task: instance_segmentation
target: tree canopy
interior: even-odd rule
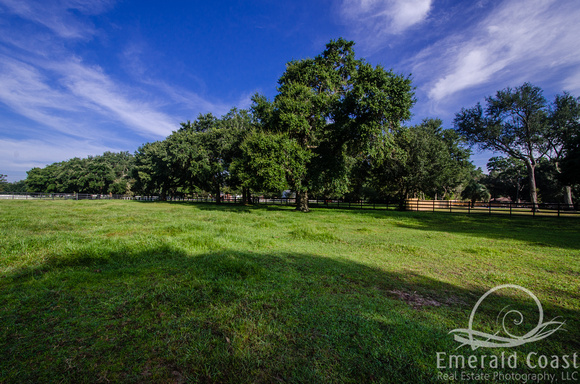
[[[36,167],[27,172],[26,186],[29,192],[70,192],[105,194],[124,194],[129,192],[132,181],[130,179],[134,158],[130,153],[126,152],[115,153],[106,151],[103,155],[95,156],[90,156],[86,158],[75,158],[65,161],[51,164],[43,168]]]

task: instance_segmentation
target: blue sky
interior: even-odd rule
[[[543,88],[548,99],[565,90],[580,96],[580,3],[576,0],[496,0],[492,1],[410,0],[209,1],[95,0],[0,0],[0,173],[7,174],[9,182],[23,179],[30,168],[76,157],[101,154],[105,151],[135,151],[142,143],[162,139],[179,127],[179,123],[208,112],[220,116],[233,107],[248,108],[252,94],[259,92],[271,98],[276,94],[276,83],[289,60],[317,56],[329,40],[341,37],[356,41],[356,55],[405,75],[412,74],[417,100],[410,125],[426,118],[439,116],[450,129],[455,114],[501,89],[528,81]],[[484,166],[490,153],[475,153],[473,159],[477,166]]]

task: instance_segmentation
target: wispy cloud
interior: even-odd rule
[[[433,0],[343,0],[340,7],[340,14],[343,20],[353,27],[360,37],[367,36],[367,43],[380,44],[381,39],[388,35],[397,35],[422,22],[426,19],[431,9]]]
[[[63,133],[70,133],[71,124],[67,117],[72,113],[79,110],[80,106],[78,100],[49,84],[49,80],[40,70],[35,67],[14,59],[0,55],[0,101],[17,113],[24,116],[42,126],[47,126]],[[87,134],[77,128],[78,136]]]
[[[415,57],[414,73],[426,77],[435,72],[441,74],[427,81],[425,92],[432,101],[438,102],[473,87],[490,83],[503,84],[500,88],[526,81],[538,81],[549,78],[557,71],[563,89],[574,91],[579,89],[570,89],[564,80],[569,78],[572,82],[579,77],[580,52],[578,46],[580,9],[575,1],[531,0],[524,2],[516,0],[509,0],[493,10],[483,21],[458,35],[449,36],[423,51]]]
[[[225,115],[234,105],[241,109],[250,107],[252,93],[245,93],[239,96],[238,100],[233,100],[234,104],[220,100],[212,99],[205,97],[200,93],[179,85],[171,84],[161,79],[157,74],[159,69],[151,66],[152,60],[148,57],[154,50],[150,48],[146,42],[137,37],[125,48],[120,56],[123,65],[134,80],[140,84],[150,87],[157,94],[163,94],[167,104],[169,104],[175,109],[182,110],[185,114],[182,119],[196,118],[191,113],[206,113],[210,112],[217,116]],[[203,90],[208,88],[205,82],[194,74],[190,72],[183,72],[183,76],[185,76],[196,84],[199,89]]]
[[[145,136],[166,136],[176,128],[178,121],[166,114],[160,111],[153,105],[135,96],[138,91],[128,92],[121,90],[99,67],[89,67],[78,61],[72,61],[55,65],[62,79],[62,83],[70,91],[72,96],[80,99],[88,106],[94,108],[110,118],[118,119],[131,129]]]
[[[0,0],[0,6],[4,7],[11,13],[28,20],[44,26],[60,37],[70,39],[88,38],[95,33],[95,28],[88,22],[79,20],[78,16],[74,15],[70,10],[75,10],[85,15],[99,14],[110,8],[113,4],[115,0],[53,0],[49,1],[41,0],[28,1],[16,0]]]
[[[46,125],[60,132],[75,136],[92,136],[103,133],[98,130],[89,130],[88,118],[93,118],[96,125],[99,120],[106,120],[110,123],[116,120],[143,137],[161,138],[169,134],[178,124],[177,120],[158,110],[153,104],[136,97],[137,91],[130,94],[122,89],[97,67],[89,67],[78,60],[58,61],[45,61],[36,66],[15,59],[0,56],[2,60],[0,67],[0,101],[10,107],[16,112],[41,125]]]
[[[184,89],[178,86],[170,85],[164,82],[157,80],[144,80],[150,85],[164,94],[168,96],[168,100],[184,109],[189,111],[189,113],[196,111],[199,113],[206,113],[210,112],[216,116],[220,116],[227,113],[232,106],[228,104],[220,102],[214,102],[202,97],[198,94],[189,90]],[[188,117],[194,118],[197,116],[189,116]]]

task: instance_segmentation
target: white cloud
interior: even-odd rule
[[[391,28],[394,33],[399,33],[423,21],[428,15],[429,11],[431,8],[431,0],[419,0],[401,1],[402,0],[394,2],[393,7],[393,12],[386,12],[385,15],[391,22]]]
[[[341,4],[340,11],[341,16],[347,23],[352,24],[362,37],[365,35],[371,39],[377,40],[387,35],[394,35],[402,33],[406,30],[424,21],[427,17],[431,8],[432,0],[343,0]]]
[[[488,81],[495,72],[503,67],[504,63],[501,61],[490,63],[488,51],[476,48],[471,51],[464,54],[465,56],[460,58],[457,67],[455,71],[437,81],[429,93],[429,97],[435,100],[440,100],[448,95],[462,90],[468,87],[480,84]]]
[[[562,1],[530,0],[525,2],[511,0],[505,2],[495,9],[480,23],[467,30],[462,32],[462,36],[450,36],[417,55],[414,73],[420,76],[429,76],[433,73],[441,74],[428,82],[426,92],[431,100],[438,102],[470,88],[490,83],[502,83],[501,89],[506,86],[550,77],[556,71],[563,70],[567,67],[580,65],[580,52],[577,47],[577,40],[580,35],[580,8],[572,1]]]

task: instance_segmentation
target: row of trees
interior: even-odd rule
[[[4,175],[0,174],[0,192],[19,192],[19,193],[28,191],[26,180],[22,180],[14,182],[8,182],[7,179],[7,175]]]
[[[492,157],[487,164],[489,175],[483,175],[477,180],[486,187],[492,198],[499,198],[504,197],[508,198],[512,201],[517,202],[528,199],[530,195],[529,186],[528,173],[524,162],[518,159],[501,157]],[[557,171],[554,163],[548,159],[544,158],[539,160],[535,170],[535,175],[538,198],[539,202],[565,202],[568,197],[568,191],[564,182],[561,181],[562,175]],[[571,188],[573,196],[580,196],[580,183],[574,182]]]
[[[90,156],[86,158],[74,158],[66,161],[54,163],[43,168],[34,168],[27,172],[26,185],[28,191],[53,193],[58,192],[74,192],[104,194],[124,194],[130,192],[131,174],[133,168],[134,158],[128,151],[119,153],[107,152],[99,156]]]
[[[146,144],[137,151],[135,158],[135,191],[145,193],[156,192],[163,198],[169,194],[211,191],[218,201],[224,188],[241,190],[244,200],[253,192],[280,194],[284,189],[296,193],[298,210],[308,211],[308,196],[322,197],[378,198],[395,195],[401,199],[419,193],[442,196],[451,193],[469,177],[474,168],[469,160],[470,152],[461,145],[462,139],[455,131],[442,129],[440,120],[427,120],[415,127],[402,127],[401,122],[409,118],[414,96],[410,79],[366,62],[355,57],[352,42],[339,39],[328,44],[325,51],[316,58],[290,62],[279,81],[278,94],[272,101],[255,94],[250,112],[234,109],[220,119],[208,114],[187,122],[165,140]]]
[[[254,122],[250,113],[234,109],[220,119],[204,114],[193,122],[182,123],[181,128],[164,140],[144,145],[136,152],[134,174],[135,181],[131,189],[136,193],[160,195],[162,199],[169,195],[211,192],[218,200],[223,192],[240,193],[246,201],[251,193],[279,195],[285,190],[295,191],[297,183],[304,183],[306,192],[320,198],[381,199],[393,197],[402,202],[407,196],[451,197],[458,194],[462,185],[472,178],[475,172],[473,164],[469,161],[470,151],[462,146],[462,141],[455,131],[442,129],[440,120],[428,120],[414,127],[398,127],[376,144],[375,153],[358,158],[345,156],[341,161],[332,161],[331,153],[325,164],[321,155],[313,165],[310,160],[313,155],[305,154],[297,143],[280,134],[264,131],[260,123]]]
[[[409,197],[483,199],[509,195],[515,200],[528,191],[532,202],[538,202],[537,183],[541,185],[540,196],[546,201],[564,196],[571,203],[572,186],[578,184],[580,100],[566,93],[558,95],[550,105],[543,97],[542,90],[527,83],[515,89],[508,88],[486,99],[486,109],[479,104],[456,114],[455,129],[443,129],[439,119],[426,119],[419,125],[407,127],[400,123],[410,118],[410,110],[415,101],[410,79],[355,57],[352,42],[340,39],[329,43],[321,54],[312,59],[289,62],[278,84],[278,93],[273,100],[255,94],[249,111],[234,109],[220,118],[208,113],[185,123],[164,140],[145,144],[133,156],[126,152],[72,160],[30,170],[26,182],[29,191],[55,192],[72,191],[92,193],[132,193],[162,196],[201,193],[211,193],[219,203],[223,193],[241,194],[246,202],[252,194],[269,194],[278,196],[287,189],[296,194],[298,210],[308,211],[308,197],[328,198],[375,199],[395,198],[402,202]],[[490,159],[490,175],[485,175],[471,163],[468,144],[505,153],[506,157]],[[562,186],[559,193],[553,192],[556,184]]]

